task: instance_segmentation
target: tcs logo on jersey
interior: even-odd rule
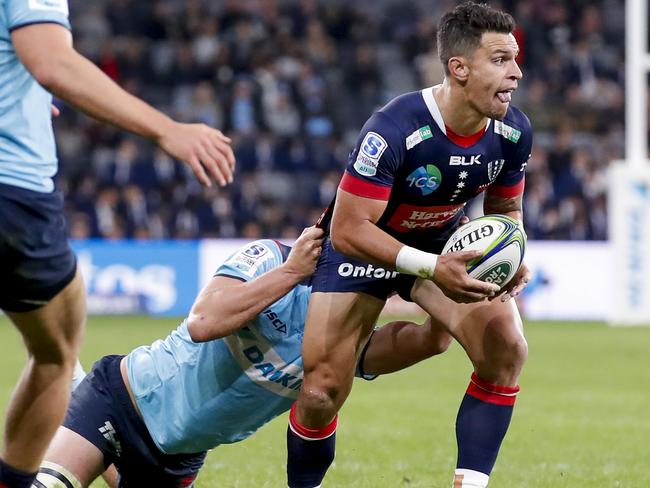
[[[429,165],[419,167],[415,170],[406,178],[409,188],[415,188],[423,195],[428,195],[435,191],[440,186],[442,178],[442,175],[439,169],[433,164],[427,164]]]

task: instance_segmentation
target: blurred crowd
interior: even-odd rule
[[[69,0],[76,48],[125,88],[179,120],[210,124],[231,136],[238,163],[235,183],[225,189],[201,187],[190,173],[151,144],[95,122],[66,107],[55,123],[61,164],[56,186],[65,192],[70,231],[73,238],[101,237],[106,238],[291,237],[314,221],[331,200],[359,129],[372,111],[400,93],[440,83],[443,75],[435,44],[436,24],[442,13],[458,2],[447,0],[364,0],[349,2],[330,0],[153,0],[147,3],[134,0]],[[515,0],[490,3],[512,12],[518,24],[516,35],[521,48],[520,63],[525,76],[513,101],[530,117],[535,133],[534,151],[528,165],[524,210],[530,239],[606,239],[606,170],[610,160],[623,158],[623,107],[624,17],[623,0]]]

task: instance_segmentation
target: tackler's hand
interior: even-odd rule
[[[317,262],[320,256],[323,242],[324,232],[322,229],[313,226],[305,229],[299,238],[295,242],[284,266],[289,271],[298,275],[303,278],[310,276],[315,272]]]
[[[482,251],[464,251],[443,254],[438,258],[432,279],[443,292],[448,297],[458,303],[468,303],[479,302],[492,297],[496,296],[500,289],[498,285],[478,280],[470,276],[467,272],[467,263],[481,256]]]

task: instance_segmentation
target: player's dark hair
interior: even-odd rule
[[[462,55],[469,56],[479,47],[482,34],[486,32],[492,32],[508,34],[514,31],[515,21],[511,15],[491,7],[486,4],[480,4],[469,1],[459,5],[451,11],[446,13],[439,22],[437,37],[438,54],[447,75],[449,75],[448,61],[451,57]]]

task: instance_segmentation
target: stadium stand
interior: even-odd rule
[[[62,167],[56,183],[66,194],[68,220],[72,238],[168,238],[293,236],[312,223],[331,199],[361,124],[374,109],[399,93],[438,83],[443,78],[435,47],[435,26],[441,12],[457,2],[392,1],[234,0],[213,3],[206,0],[108,0],[89,2],[70,0],[71,19],[77,48],[126,88],[180,120],[202,122],[226,131],[233,139],[238,163],[236,182],[226,189],[201,187],[183,167],[152,146],[119,133],[65,108],[55,123]],[[525,202],[526,229],[531,239],[607,239],[606,163],[623,156],[623,107],[624,17],[622,0],[576,0],[569,3],[544,0],[512,0],[499,3],[516,17],[524,78],[513,102],[529,115],[537,136],[528,169]]]

